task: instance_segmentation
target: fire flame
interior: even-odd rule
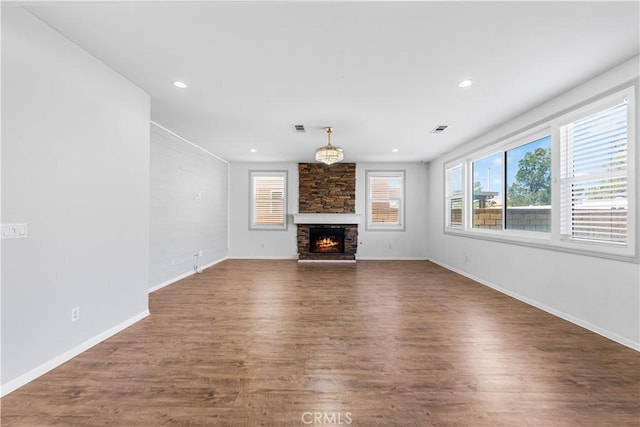
[[[333,238],[329,236],[324,237],[320,238],[315,241],[315,247],[317,251],[322,252],[339,252],[340,248],[339,249],[340,244],[339,240]]]

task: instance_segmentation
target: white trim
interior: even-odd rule
[[[369,257],[363,257],[359,256],[358,255],[357,260],[372,261],[426,261],[429,259],[426,257],[377,257],[373,256]]]
[[[640,343],[621,336],[615,333],[602,328],[563,312],[512,291],[503,288],[483,279],[459,269],[453,267],[445,263],[429,257],[429,261],[449,270],[461,275],[513,298],[567,321],[622,345],[640,352]]]
[[[249,173],[249,230],[254,230],[287,231],[289,222],[288,207],[288,202],[289,198],[288,194],[289,190],[288,183],[288,170],[250,170]],[[267,177],[283,178],[283,191],[282,224],[270,225],[262,225],[256,224],[256,218],[257,214],[256,207],[256,178],[264,178]]]
[[[188,272],[187,272],[174,277],[166,281],[153,286],[148,289],[149,294],[174,283],[178,281],[191,276],[197,273],[193,270]],[[212,262],[201,267],[202,271],[229,258],[226,256]]]
[[[297,253],[296,255],[286,256],[232,256],[228,257],[229,259],[246,260],[297,260]]]
[[[307,213],[303,214],[292,214],[294,224],[316,224],[320,225],[327,224],[359,224],[362,222],[363,216],[359,214],[322,213]]]
[[[365,172],[365,231],[399,231],[406,232],[405,224],[406,188],[406,170],[388,170],[366,169]],[[400,188],[401,190],[398,223],[381,223],[372,221],[372,213],[371,186],[370,182],[372,177],[378,177],[399,178],[401,182]]]
[[[182,141],[207,154],[229,165],[230,163],[226,160],[214,154],[202,147],[196,144],[184,137],[176,133],[154,121],[150,120],[151,124],[177,138]]]
[[[298,260],[298,263],[330,263],[349,264],[355,264],[357,260],[314,260],[308,259],[310,260]]]
[[[61,354],[20,376],[2,385],[0,392],[0,396],[3,397],[59,366],[101,342],[111,337],[132,325],[145,318],[150,314],[148,308],[142,312],[107,330],[91,338],[71,349]]]

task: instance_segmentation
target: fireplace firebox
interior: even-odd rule
[[[298,223],[297,227],[298,261],[343,261],[355,262],[358,240],[358,224],[318,224]]]
[[[309,252],[312,253],[324,254],[329,253],[336,253],[340,254],[344,253],[344,248],[345,228],[311,228],[309,238]]]

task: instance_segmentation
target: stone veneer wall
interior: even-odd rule
[[[339,163],[331,165],[327,165],[320,163],[299,163],[299,213],[355,213],[356,187],[356,163]]]

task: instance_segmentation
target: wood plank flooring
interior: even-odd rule
[[[294,261],[229,260],[150,295],[151,316],[2,399],[1,426],[160,426],[164,425],[279,426],[330,425],[381,426],[640,426],[640,354],[426,261],[361,261],[353,265],[298,264]]]

